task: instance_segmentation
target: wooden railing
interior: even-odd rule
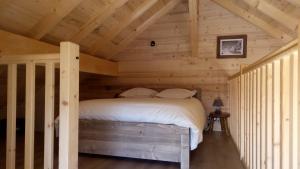
[[[300,84],[298,79],[300,75],[299,58],[299,49],[298,41],[296,40],[260,60],[255,63],[248,66],[242,66],[241,71],[232,77],[229,82],[230,90],[230,108],[231,116],[230,127],[232,131],[232,137],[238,148],[242,160],[247,169],[299,169],[299,152],[300,119],[299,110],[299,88]]]
[[[4,56],[0,56],[0,65],[8,65],[7,98],[7,134],[6,157],[6,169],[15,169],[16,145],[16,124],[17,91],[17,64],[26,64],[26,78],[25,101],[25,140],[24,169],[34,169],[34,143],[35,109],[35,72],[36,65],[41,65],[45,66],[45,105],[44,158],[44,169],[53,169],[54,149],[54,104],[55,72],[55,64],[59,63],[60,71],[60,125],[59,152],[59,169],[77,169],[78,149],[78,128],[79,76],[79,49],[78,45],[67,42],[62,42],[60,46],[60,53],[54,54],[40,54],[26,55]]]

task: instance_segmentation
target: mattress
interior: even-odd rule
[[[81,101],[79,107],[80,116],[79,117],[80,119],[91,120],[121,121],[126,122],[144,122],[148,123],[171,124],[183,127],[190,128],[191,132],[191,148],[192,150],[196,149],[198,145],[203,139],[203,131],[206,119],[205,111],[201,103],[198,99],[194,98],[186,99],[176,99],[154,98],[119,98],[115,99],[100,99]]]

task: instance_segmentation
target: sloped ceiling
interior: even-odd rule
[[[116,54],[121,52],[146,29],[150,30],[155,28],[147,29],[159,20],[160,23],[165,21],[160,18],[171,11],[177,4],[177,9],[173,11],[182,12],[181,10],[185,10],[186,16],[183,22],[189,30],[189,25],[190,19],[188,15],[188,2],[193,0],[94,0],[45,0],[41,1],[31,0],[22,1],[12,0],[5,0],[0,2],[0,28],[15,33],[27,36],[54,44],[58,44],[61,41],[72,41],[80,44],[82,52],[104,58],[112,59],[118,61],[123,59]],[[263,30],[267,33],[285,41],[295,38],[295,27],[299,24],[292,22],[287,23],[287,21],[294,21],[300,16],[299,3],[297,0],[289,0],[285,1],[279,0],[210,0],[217,4],[226,8],[237,15],[244,15],[244,19]],[[202,6],[208,3],[204,0],[199,0],[199,18],[203,20],[202,11],[210,11],[209,6]],[[190,39],[190,33],[185,32],[180,36],[185,36]],[[236,10],[232,10],[233,8],[241,10],[243,13],[235,13]],[[199,21],[199,29],[205,28],[205,26],[201,28],[202,23]],[[283,16],[283,18],[275,17],[276,15]],[[178,6],[184,6],[178,10]],[[173,17],[168,17],[171,19],[178,19]],[[199,44],[200,51],[203,48]],[[203,39],[200,33],[199,38]]]

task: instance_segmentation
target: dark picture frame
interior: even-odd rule
[[[247,35],[231,35],[229,36],[218,36],[217,39],[217,58],[246,58],[247,56]]]

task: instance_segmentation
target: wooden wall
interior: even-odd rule
[[[187,1],[184,1],[176,7],[167,15],[162,18],[148,29],[129,45],[126,50],[111,59],[119,61],[119,65],[120,77],[116,78],[95,77],[91,78],[84,82],[81,93],[84,93],[83,99],[99,97],[109,97],[123,89],[134,86],[147,86],[155,88],[176,87],[199,88],[203,88],[203,102],[207,111],[212,110],[212,102],[215,97],[220,96],[225,102],[225,109],[228,110],[228,91],[227,78],[231,75],[239,70],[240,64],[249,64],[286,43],[280,40],[274,39],[258,28],[250,24],[244,20],[236,16],[209,0],[200,0],[199,7],[199,52],[197,57],[191,57],[189,34],[188,6]],[[218,35],[233,35],[236,34],[248,34],[248,55],[247,59],[216,59],[216,39]],[[150,47],[150,41],[156,41],[156,47]]]

